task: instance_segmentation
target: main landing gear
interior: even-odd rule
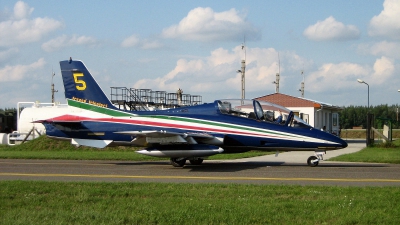
[[[324,151],[316,151],[314,156],[310,156],[307,160],[307,164],[312,167],[318,166],[319,162],[319,161],[323,160],[323,155],[327,153]]]
[[[187,158],[170,158],[170,163],[175,167],[183,167],[185,165]],[[198,165],[202,164],[203,160],[203,158],[189,158],[189,160],[190,164],[194,165]]]

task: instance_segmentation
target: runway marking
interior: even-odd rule
[[[92,175],[88,174],[36,174],[14,173],[0,173],[0,176],[15,176],[38,177],[72,177],[95,178],[121,178],[144,179],[186,179],[209,180],[248,180],[281,181],[325,181],[348,182],[400,182],[400,179],[357,179],[335,178],[279,178],[257,177],[205,177],[183,176],[147,176],[125,175],[104,175],[96,174]]]

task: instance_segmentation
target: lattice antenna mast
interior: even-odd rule
[[[280,60],[279,51],[278,53],[278,73],[276,73],[276,81],[272,82],[276,85],[276,93],[279,93],[279,89],[280,75]]]
[[[59,91],[54,89],[53,77],[56,75],[54,74],[56,73],[52,72],[51,88],[51,102],[54,103],[55,103],[55,100],[54,93],[57,92]]]
[[[305,83],[304,70],[301,70],[301,74],[303,77],[303,81],[301,83],[301,88],[299,90],[301,93],[301,97],[304,98],[305,87]]]
[[[245,38],[244,36],[244,41],[242,45],[242,50],[244,50],[244,60],[241,61],[241,70],[236,71],[239,73],[241,73],[241,98],[242,100],[245,99],[245,76],[246,60],[246,49],[245,42]]]

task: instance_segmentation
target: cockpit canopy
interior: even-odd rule
[[[307,123],[298,117],[293,114],[293,112],[286,108],[276,104],[268,102],[262,101],[243,99],[223,99],[215,101],[218,103],[218,107],[221,113],[226,114],[262,121],[272,123],[276,123],[281,125],[292,126],[311,127]]]

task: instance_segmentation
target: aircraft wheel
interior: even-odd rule
[[[202,158],[198,158],[189,160],[190,162],[190,164],[194,165],[198,165],[202,164],[203,160]]]
[[[183,167],[185,165],[186,161],[186,159],[184,158],[170,158],[170,162],[172,166],[173,165],[175,167]]]
[[[307,160],[307,164],[312,167],[314,167],[318,165],[319,161],[313,162],[312,161],[317,159],[317,157],[315,156],[310,156]]]

